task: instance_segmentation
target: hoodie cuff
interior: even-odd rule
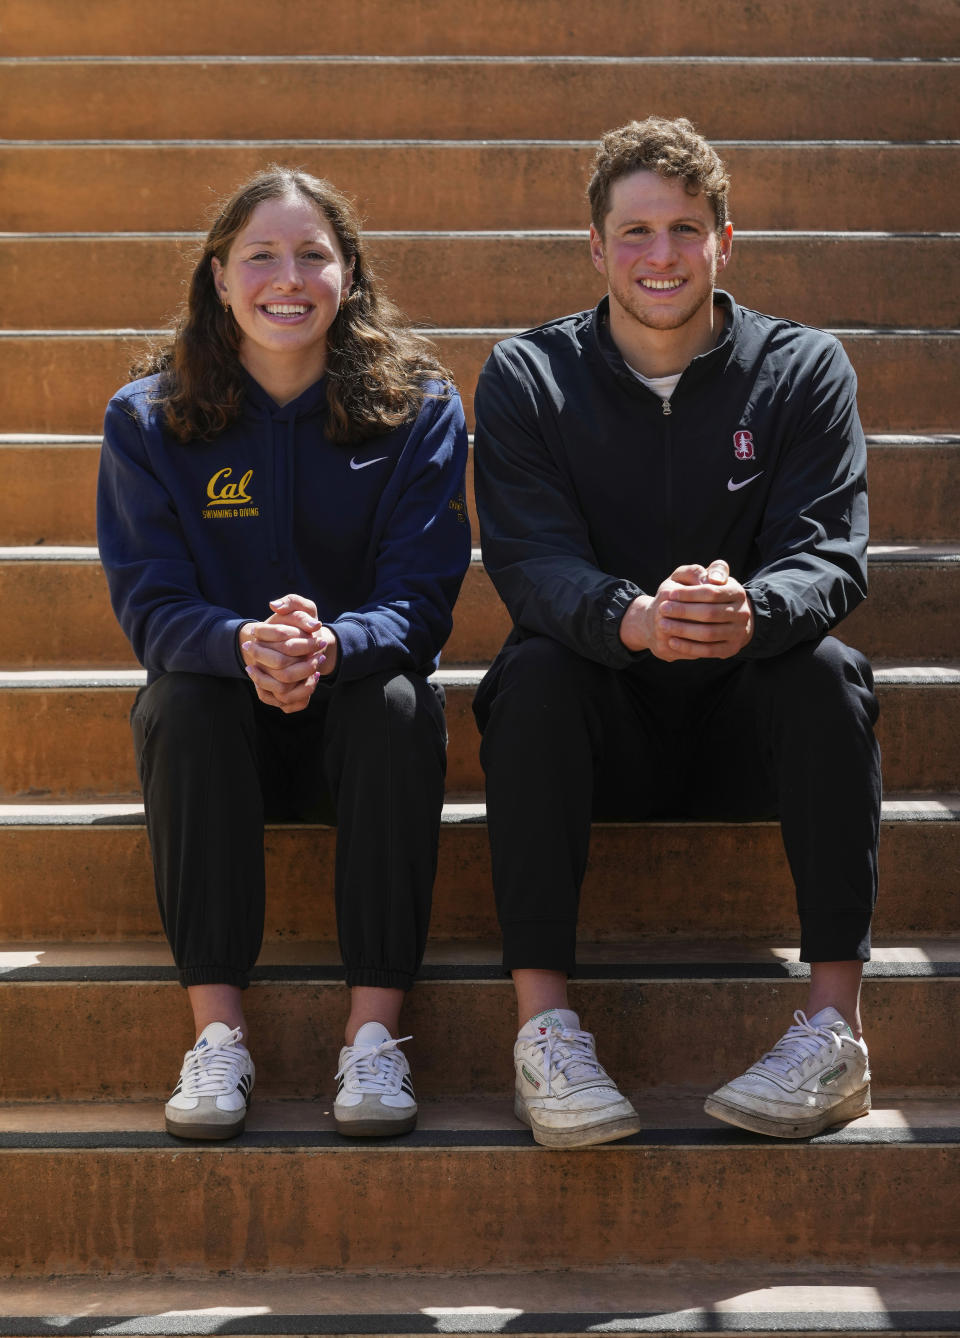
[[[252,621],[248,618],[230,618],[216,622],[209,630],[204,647],[204,657],[209,667],[207,671],[216,676],[237,678],[245,676],[245,666],[240,653],[238,634],[239,630],[246,622]]]

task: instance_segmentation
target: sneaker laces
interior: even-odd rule
[[[188,1097],[214,1096],[228,1094],[236,1088],[244,1071],[246,1055],[240,1053],[237,1047],[242,1040],[242,1031],[237,1027],[218,1044],[187,1052],[181,1072],[181,1092]]]
[[[345,1053],[334,1079],[353,1079],[360,1091],[366,1093],[398,1092],[407,1066],[405,1057],[398,1049],[399,1045],[413,1038],[407,1036],[400,1038],[390,1038],[374,1046],[353,1046],[345,1048]]]
[[[840,1053],[840,1036],[826,1025],[812,1026],[801,1009],[793,1013],[796,1025],[792,1026],[768,1053],[763,1056],[753,1067],[756,1071],[767,1068],[782,1076],[786,1076],[791,1070],[801,1068],[804,1061],[819,1054],[825,1045]]]
[[[545,1034],[531,1038],[531,1042],[541,1050],[546,1081],[546,1096],[552,1095],[552,1076],[554,1072],[563,1075],[571,1085],[605,1075],[596,1057],[593,1033],[554,1026],[547,1029]]]

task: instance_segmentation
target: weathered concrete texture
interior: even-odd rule
[[[0,735],[9,740],[0,787],[0,800],[7,802],[29,799],[62,802],[136,795],[138,786],[127,718],[136,691],[130,687],[83,687],[66,684],[56,687],[3,688],[0,692]],[[956,762],[960,724],[960,686],[944,682],[930,686],[893,682],[879,686],[881,713],[877,734],[882,747],[885,785],[891,790],[950,790],[956,783]],[[449,793],[476,792],[484,787],[478,754],[479,738],[471,710],[473,685],[448,687],[446,711],[449,731],[447,783]]]
[[[811,0],[801,8],[776,5],[759,12],[749,0],[714,0],[707,8],[696,0],[678,0],[668,8],[638,7],[636,0],[611,0],[600,7],[572,7],[567,0],[480,0],[458,11],[452,23],[448,0],[409,0],[401,6],[388,0],[355,0],[348,10],[332,7],[317,24],[314,0],[286,0],[266,24],[256,0],[207,0],[199,10],[192,0],[168,0],[162,11],[116,4],[116,0],[88,0],[80,11],[57,0],[5,0],[2,54],[16,55],[67,54],[221,54],[227,44],[233,54],[481,54],[732,55],[843,55],[885,57],[954,55],[960,38],[960,20],[951,0],[904,4],[901,0],[857,0],[840,8],[831,0]]]
[[[0,379],[8,389],[6,408],[8,433],[100,433],[107,400],[129,379],[131,363],[143,357],[150,346],[158,347],[164,340],[132,331],[124,332],[38,335],[10,334],[0,337]],[[943,433],[957,430],[953,397],[960,358],[960,337],[949,332],[909,334],[844,331],[841,339],[858,374],[860,416],[867,432]],[[471,332],[437,332],[432,336],[441,359],[453,372],[472,428],[472,397],[479,372],[494,343],[509,334],[507,330]]]
[[[294,1269],[308,1256],[315,1270],[560,1267],[572,1256],[584,1267],[622,1264],[669,1265],[682,1261],[805,1264],[956,1264],[953,1210],[960,1187],[955,1149],[880,1147],[649,1148],[616,1146],[572,1153],[543,1153],[523,1148],[419,1151],[353,1148],[340,1153],[185,1149],[167,1152],[2,1153],[5,1209],[13,1219],[8,1269],[21,1277],[61,1272]],[[914,1216],[906,1250],[899,1204],[922,1201],[926,1211]],[[464,1229],[464,1204],[483,1203]]]
[[[597,63],[535,60],[288,61],[222,60],[199,65],[158,61],[38,61],[4,67],[0,111],[7,139],[287,139],[314,136],[329,139],[499,139],[594,139],[649,107],[664,116],[687,116],[710,139],[832,139],[840,123],[849,139],[929,140],[954,138],[956,123],[951,111],[960,97],[960,66],[952,62],[892,62],[714,61],[622,59]]]
[[[36,561],[0,561],[0,603],[20,611],[0,646],[0,668],[136,667],[134,656],[113,614],[102,569],[96,559],[51,561],[39,553]],[[872,657],[912,659],[947,659],[960,653],[954,610],[960,600],[960,551],[952,558],[931,553],[926,560],[901,560],[881,554],[870,563],[870,597],[838,628],[838,635]],[[479,562],[470,565],[454,614],[453,631],[442,655],[445,665],[485,665],[493,659],[511,629],[510,617]]]
[[[679,944],[708,932],[720,941],[778,937],[785,943],[796,939],[795,899],[777,824],[643,824],[595,824],[579,919],[580,942],[619,943],[657,935]],[[114,941],[160,938],[148,841],[143,826],[0,827],[0,941]],[[946,810],[941,821],[884,821],[881,831],[881,888],[874,934],[878,942],[954,931],[956,924],[956,890],[960,867],[960,825]],[[269,828],[264,839],[268,890],[265,933],[266,942],[336,941],[332,892],[335,830],[315,827]],[[441,830],[439,864],[431,921],[431,941],[456,941],[464,945],[497,939],[486,826],[446,823]],[[705,885],[716,893],[705,906],[701,893]],[[313,873],[308,881],[301,876],[305,861]]]
[[[95,541],[95,491],[99,444],[95,443],[6,444],[0,441],[0,469],[5,483],[0,493],[0,540],[6,545],[93,545]],[[960,513],[960,460],[957,442],[916,439],[908,443],[869,446],[870,514],[872,539],[875,543],[908,542],[915,544],[947,542],[956,536],[956,518]],[[478,542],[479,532],[473,494],[472,451],[468,465],[467,495],[474,541]]]
[[[166,1098],[193,1036],[186,997],[176,981],[122,980],[46,983],[7,981],[0,992],[0,1100],[14,1101]],[[678,962],[675,973],[663,979],[591,979],[588,965],[572,986],[571,1001],[584,1026],[596,1034],[600,1059],[627,1093],[664,1089],[707,1091],[748,1067],[791,1025],[793,1009],[805,1007],[806,983],[799,979],[730,978],[708,972],[700,979]],[[508,979],[465,980],[422,980],[411,993],[402,1017],[418,1094],[425,1097],[480,1095],[511,1091],[516,1023],[512,988]],[[261,1095],[330,1100],[347,1009],[347,989],[337,981],[296,980],[255,982],[244,997]],[[960,976],[913,975],[870,980],[865,988],[864,1015],[878,1089],[957,1092],[955,1057],[943,1040],[943,1020],[960,1008]],[[28,1034],[42,1038],[44,1064],[20,1038]],[[481,1043],[450,1047],[450,1036],[483,1037]],[[119,1044],[117,1037],[146,1037],[151,1044]],[[771,950],[768,962],[774,969],[781,958]]]
[[[739,233],[738,197],[733,197],[735,241],[731,260],[720,281],[743,305],[821,327],[949,328],[960,324],[960,257],[955,237]],[[411,319],[433,326],[521,328],[593,306],[606,289],[589,258],[586,225],[576,233],[564,235],[473,233],[466,235],[373,235],[368,238],[370,259],[390,296]],[[0,283],[8,294],[4,308],[6,329],[167,328],[184,297],[184,285],[195,262],[198,239],[191,234],[171,237],[129,237],[119,232],[87,237],[28,235],[0,238]],[[63,285],[53,296],[45,291],[46,276],[51,272],[83,274],[83,283]],[[936,273],[936,284],[916,283],[917,273]]]
[[[396,145],[341,141],[319,144],[323,131],[305,128],[298,141],[136,143],[8,144],[0,148],[0,183],[6,202],[7,230],[58,231],[64,224],[64,200],[69,198],[71,230],[193,230],[201,227],[216,201],[252,172],[274,160],[300,166],[328,178],[357,199],[368,229],[579,228],[588,218],[584,193],[595,149],[594,139],[565,143],[427,141]],[[916,230],[918,216],[928,232],[955,228],[960,187],[956,186],[959,149],[953,144],[851,143],[720,143],[716,143],[737,185],[736,216],[745,229],[803,229]]]

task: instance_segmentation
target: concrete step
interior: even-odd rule
[[[285,0],[266,25],[254,0],[206,0],[200,9],[188,0],[169,0],[160,13],[115,0],[89,0],[81,13],[65,9],[60,0],[5,0],[2,51],[8,56],[140,54],[367,54],[558,54],[657,55],[954,56],[960,37],[960,20],[952,0],[929,0],[907,7],[892,0],[858,0],[839,9],[828,0],[809,0],[801,12],[784,6],[773,6],[760,23],[750,0],[719,0],[707,7],[695,0],[677,0],[668,11],[638,10],[633,0],[611,0],[597,10],[572,8],[565,0],[526,0],[521,7],[507,0],[483,0],[459,9],[452,23],[447,0],[409,0],[401,7],[387,0],[357,0],[348,11],[331,9],[317,25],[313,0]]]
[[[550,1153],[532,1146],[529,1133],[512,1125],[508,1106],[494,1127],[444,1112],[420,1132],[373,1147],[358,1146],[317,1128],[317,1106],[270,1121],[232,1146],[185,1145],[156,1132],[124,1133],[122,1113],[105,1132],[9,1135],[2,1157],[6,1201],[12,1221],[3,1263],[19,1280],[3,1306],[44,1279],[56,1291],[83,1295],[83,1279],[107,1270],[121,1282],[102,1289],[95,1315],[121,1303],[133,1272],[152,1293],[163,1275],[192,1271],[181,1312],[200,1288],[208,1303],[200,1330],[188,1325],[188,1315],[158,1316],[148,1332],[285,1333],[264,1301],[276,1296],[277,1282],[264,1288],[263,1273],[309,1272],[318,1311],[291,1330],[296,1333],[464,1333],[464,1315],[438,1315],[410,1296],[450,1295],[436,1273],[463,1270],[471,1275],[470,1295],[492,1301],[497,1293],[486,1272],[510,1271],[511,1314],[484,1312],[480,1332],[558,1333],[548,1317],[534,1328],[530,1313],[545,1288],[544,1272],[577,1261],[576,1282],[587,1309],[616,1307],[612,1332],[658,1331],[624,1322],[625,1273],[602,1299],[589,1269],[657,1269],[659,1291],[683,1292],[689,1267],[697,1267],[697,1298],[713,1317],[695,1331],[730,1332],[729,1310],[716,1307],[718,1275],[737,1262],[740,1293],[761,1270],[817,1270],[819,1285],[850,1283],[839,1271],[874,1269],[874,1303],[886,1296],[883,1269],[894,1270],[883,1333],[896,1328],[897,1296],[904,1297],[903,1201],[925,1203],[910,1225],[911,1257],[932,1274],[932,1295],[946,1306],[955,1294],[960,1117],[953,1105],[894,1105],[809,1143],[784,1145],[723,1128],[703,1128],[691,1102],[672,1111],[675,1127],[655,1127],[609,1147]],[[397,1299],[417,1322],[406,1327],[362,1312],[345,1328],[325,1323],[332,1301],[350,1296],[350,1270],[411,1274]],[[208,1305],[226,1281],[224,1271],[245,1274],[248,1281],[223,1314]],[[744,1326],[754,1333],[794,1331],[763,1312]],[[659,1331],[690,1331],[696,1321],[683,1316]],[[841,1301],[827,1328],[838,1331],[845,1307]],[[127,1129],[142,1123],[127,1106]],[[923,1329],[934,1332],[935,1301]],[[550,1309],[566,1296],[561,1283]],[[467,1219],[465,1204],[483,1204]]]
[[[722,280],[744,305],[822,327],[946,328],[957,323],[956,291],[960,288],[960,234],[738,232],[731,262]],[[440,327],[525,327],[594,305],[606,288],[589,261],[585,229],[556,232],[367,233],[372,261],[390,294],[411,319]],[[199,234],[31,234],[0,234],[0,283],[8,294],[3,316],[6,329],[158,328],[169,323],[181,300]],[[77,280],[50,295],[45,287],[50,272],[75,274]],[[920,273],[937,274],[935,285],[915,282]]]
[[[138,789],[127,718],[137,689],[146,679],[141,670],[39,671],[0,672],[0,736],[8,740],[0,789],[0,802],[61,802],[134,797]],[[883,752],[885,786],[889,790],[949,790],[956,785],[956,759],[960,742],[960,665],[874,665],[881,710],[878,733]],[[482,673],[480,669],[445,669],[437,675],[446,687],[449,736],[447,783],[450,794],[481,791],[483,779],[478,756],[479,740],[470,705]]]
[[[0,115],[7,137],[19,139],[193,139],[287,139],[321,128],[328,139],[430,138],[471,139],[521,138],[576,139],[594,137],[637,116],[638,100],[666,116],[687,115],[708,138],[809,140],[835,137],[840,128],[848,139],[930,140],[952,138],[957,124],[950,110],[960,99],[960,62],[953,60],[828,60],[725,57],[498,57],[379,56],[366,59],[327,56],[187,57],[175,61],[127,55],[107,59],[0,59]]]
[[[0,549],[0,602],[21,611],[9,626],[0,651],[0,667],[12,670],[135,666],[135,660],[110,607],[106,581],[95,548],[62,548],[47,545]],[[960,549],[954,546],[886,545],[870,549],[870,597],[838,629],[839,635],[871,657],[950,659],[958,650],[955,609],[960,600]],[[491,662],[510,631],[510,619],[479,560],[477,548],[455,609],[453,633],[443,653],[446,664],[479,665]]]
[[[794,1010],[804,1008],[810,974],[783,945],[728,945],[716,943],[583,946],[570,998],[583,1026],[597,1036],[599,1058],[628,1094],[682,1091],[705,1094],[755,1061],[790,1025]],[[154,1100],[168,1096],[193,1034],[186,995],[177,982],[166,944],[85,945],[4,945],[0,983],[0,1101]],[[430,946],[418,981],[405,1003],[402,1022],[417,1093],[426,1099],[507,1093],[512,1089],[512,1054],[517,1025],[513,986],[501,971],[498,946]],[[244,1001],[260,1096],[328,1102],[331,1097],[349,999],[335,945],[265,945]],[[945,1038],[944,1022],[960,1008],[960,940],[953,938],[877,950],[865,970],[863,1016],[878,1093],[959,1095],[955,1048]]]
[[[0,473],[5,481],[0,493],[0,545],[92,545],[95,537],[95,494],[100,436],[30,436],[26,434],[0,434]],[[957,518],[960,513],[960,471],[957,452],[960,437],[945,435],[935,437],[885,435],[868,438],[871,534],[877,545],[895,542],[946,543],[957,536]],[[474,541],[479,535],[473,495],[472,455],[468,468],[468,503]]]
[[[438,140],[352,141],[304,139],[107,141],[0,141],[0,176],[6,203],[7,231],[58,231],[65,225],[64,201],[69,199],[69,220],[72,230],[189,230],[198,227],[212,200],[270,161],[292,162],[334,181],[339,188],[355,196],[368,226],[375,229],[512,229],[584,227],[588,217],[584,194],[596,146],[596,140]],[[948,231],[955,228],[960,191],[956,185],[959,145],[954,141],[907,143],[875,138],[868,140],[716,142],[734,181],[733,215],[746,229],[909,230]]]
[[[89,1338],[118,1329],[134,1338],[186,1332],[251,1333],[260,1323],[275,1335],[376,1333],[380,1335],[523,1333],[577,1335],[604,1333],[775,1333],[794,1338],[808,1338],[828,1332],[883,1334],[887,1338],[919,1332],[956,1333],[960,1327],[960,1275],[954,1271],[932,1271],[906,1265],[833,1271],[825,1260],[815,1271],[760,1266],[590,1269],[580,1267],[484,1273],[354,1274],[342,1268],[331,1274],[181,1275],[171,1278],[110,1276],[108,1288],[100,1277],[8,1280],[0,1304],[0,1331],[11,1334],[43,1334],[50,1328]],[[120,1129],[129,1128],[129,1106],[110,1112]],[[898,1109],[909,1119],[932,1117],[912,1104]],[[443,1115],[421,1109],[421,1127]],[[40,1119],[45,1110],[34,1106],[30,1112]]]
[[[164,341],[167,332],[127,330],[27,331],[0,331],[0,381],[7,388],[2,429],[8,434],[88,434],[100,431],[107,399],[129,379],[129,365],[148,348]],[[867,432],[948,434],[958,429],[955,390],[960,359],[960,330],[843,330],[837,330],[858,374],[860,415]],[[479,372],[494,343],[513,332],[508,329],[427,329],[444,363],[452,370],[472,426],[472,397]]]
[[[595,823],[578,929],[584,945],[658,938],[687,943],[708,934],[727,943],[750,937],[790,943],[796,936],[795,896],[776,823],[645,823]],[[38,939],[49,944],[161,939],[149,849],[140,804],[44,805],[0,805],[0,938],[14,954]],[[956,870],[960,863],[960,795],[899,795],[885,799],[880,840],[881,887],[874,932],[879,944],[952,933],[956,927]],[[268,893],[265,934],[268,944],[335,943],[336,929],[332,896],[335,829],[319,826],[270,825],[264,833]],[[477,797],[445,804],[431,926],[431,942],[465,944],[497,940],[484,804]],[[314,876],[305,882],[301,872],[308,864]],[[702,898],[707,885],[715,894]]]

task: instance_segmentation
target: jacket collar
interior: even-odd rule
[[[604,296],[593,311],[587,334],[587,349],[595,361],[599,361],[622,388],[635,395],[642,396],[650,393],[635,376],[625,362],[610,334],[609,307],[609,296]],[[709,371],[722,367],[732,358],[742,322],[741,310],[730,294],[720,288],[714,291],[714,302],[724,313],[724,331],[718,343],[712,348],[694,358],[683,370],[682,376],[686,380],[696,380]]]

